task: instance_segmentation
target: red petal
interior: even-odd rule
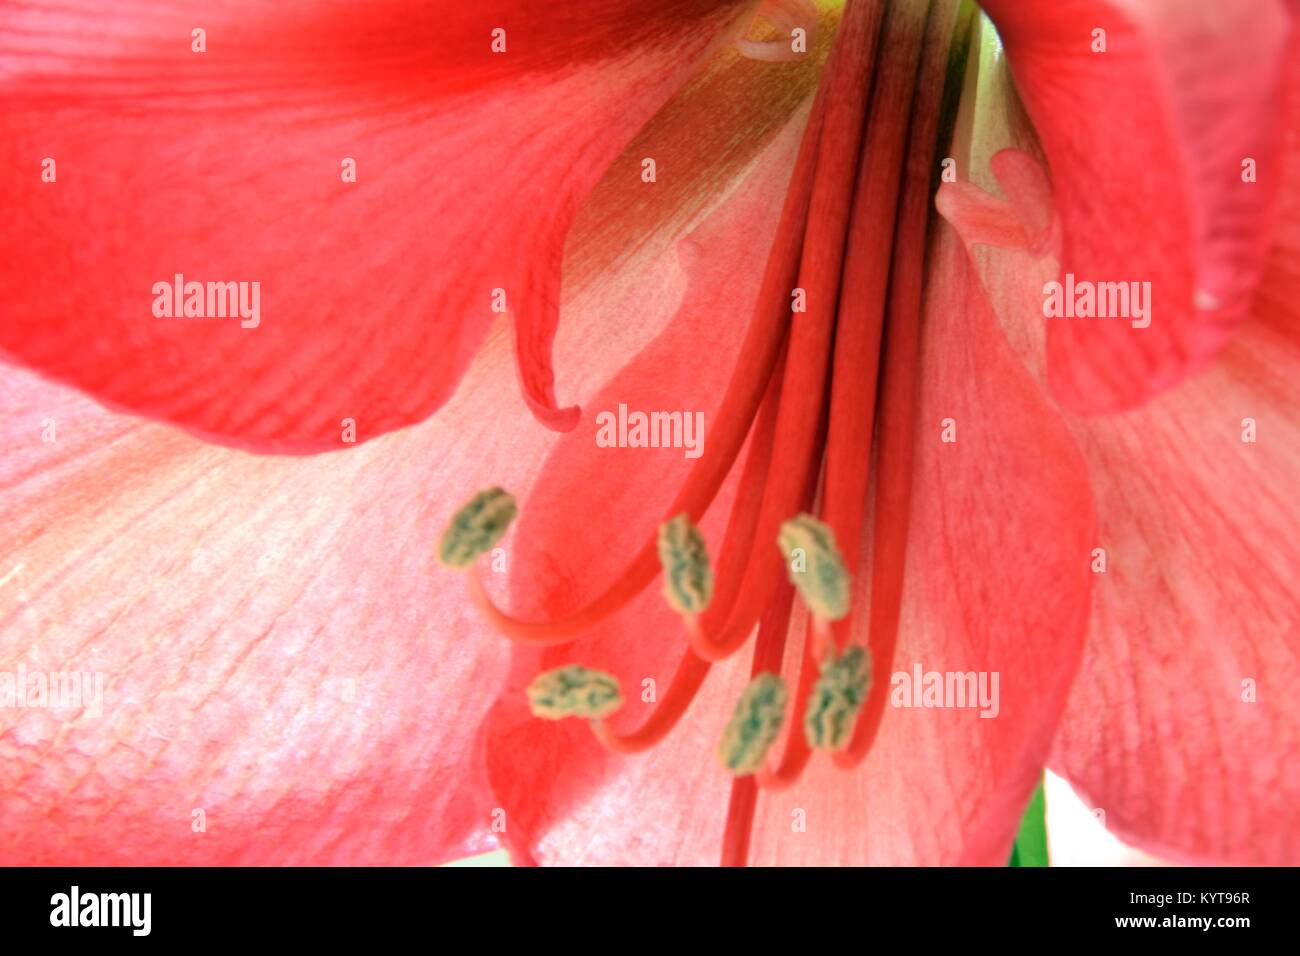
[[[0,13],[0,53],[9,63],[0,92],[0,178],[6,215],[0,228],[0,279],[7,292],[0,351],[116,406],[172,422],[219,441],[264,450],[303,452],[340,447],[341,421],[352,418],[360,441],[425,418],[447,399],[493,322],[493,290],[502,289],[516,326],[520,372],[530,406],[556,427],[571,426],[576,412],[556,409],[550,354],[559,300],[559,262],[564,239],[578,203],[710,44],[729,36],[736,4],[686,0],[651,6],[620,0],[540,11],[512,0],[458,4],[312,2],[234,3],[198,15],[172,3],[132,4],[129,10],[7,7]],[[177,273],[197,282],[260,282],[259,324],[245,329],[239,319],[154,317],[154,283],[170,283]],[[206,29],[207,53],[191,53],[191,29]],[[492,30],[505,28],[507,53],[492,53]],[[41,181],[45,157],[56,161],[57,181]],[[356,161],[356,183],[342,181],[343,159]]]
[[[500,380],[508,371],[508,341],[495,336],[455,399],[437,419],[354,452],[305,462],[262,459],[206,447],[171,431],[105,412],[71,392],[10,372],[4,381],[8,455],[0,464],[4,527],[0,543],[0,672],[24,661],[100,668],[108,680],[104,718],[80,721],[73,713],[4,710],[13,719],[0,727],[0,805],[6,806],[0,861],[79,863],[428,863],[483,847],[497,804],[482,786],[474,734],[505,673],[509,646],[483,628],[457,575],[431,566],[432,549],[449,513],[475,489],[496,481],[525,495],[548,443]],[[702,104],[746,125],[745,134],[716,121],[707,135],[681,136],[700,123],[694,108],[656,119],[638,142],[703,176],[660,181],[651,201],[615,167],[582,210],[565,265],[572,277],[558,350],[582,394],[637,351],[672,311],[681,280],[655,284],[666,275],[655,254],[717,187],[731,182],[770,134],[815,81],[815,64],[787,69],[737,61],[701,80]],[[191,811],[201,805],[208,813],[208,833],[191,836]],[[622,251],[609,230],[633,235],[642,247]],[[257,574],[258,558],[278,550],[280,564]],[[44,418],[54,419],[56,443],[40,442]],[[193,565],[197,547],[207,553],[206,574]],[[354,703],[340,697],[354,679]]]
[[[1060,221],[1060,274],[1094,282],[1151,282],[1151,326],[1137,329],[1127,319],[1049,319],[1047,350],[1050,383],[1056,396],[1074,411],[1093,412],[1133,408],[1206,365],[1247,313],[1266,250],[1280,177],[1281,70],[1290,23],[1281,2],[1226,3],[1179,0],[1063,0],[1049,4],[991,0],[983,5],[997,24],[1023,100],[1051,164],[1055,209]],[[1243,160],[1256,161],[1259,182],[1243,183]],[[1105,30],[1106,52],[1093,52],[1094,30]]]
[[[0,688],[20,671],[102,673],[102,716],[76,708],[0,707],[0,862],[7,864],[429,864],[487,847],[494,805],[483,783],[476,729],[508,667],[508,654],[468,608],[461,579],[433,564],[437,535],[458,500],[482,485],[488,462],[494,478],[514,483],[539,465],[545,436],[518,403],[485,374],[475,375],[442,418],[348,454],[302,459],[265,458],[208,446],[175,431],[108,412],[69,389],[8,369],[0,375],[4,454],[0,467]],[[491,433],[463,428],[468,408],[495,415]],[[495,371],[508,374],[509,353],[497,348]],[[194,830],[198,809],[204,810],[205,832]]]
[[[1122,839],[1172,859],[1208,863],[1295,865],[1300,862],[1300,724],[1293,691],[1300,683],[1300,510],[1294,498],[1300,479],[1300,258],[1300,169],[1292,169],[1279,237],[1251,320],[1239,331],[1212,370],[1132,416],[1081,426],[1101,518],[1098,543],[1108,549],[1108,571],[1097,577],[1092,631],[1082,675],[1072,692],[1054,760]],[[1242,441],[1247,417],[1255,422],[1257,442]],[[1293,129],[1287,155],[1297,157],[1300,140]]]
[[[1300,746],[1300,727],[1286,691],[1300,676],[1296,637],[1300,611],[1292,584],[1300,572],[1300,514],[1285,493],[1300,480],[1299,338],[1300,176],[1293,157],[1300,155],[1300,97],[1292,96],[1289,113],[1279,226],[1252,313],[1209,369],[1130,415],[1071,421],[1088,462],[1100,519],[1096,547],[1106,548],[1107,572],[1097,575],[1088,649],[1057,740],[1054,761],[1124,840],[1174,859],[1203,862],[1296,862],[1300,779],[1286,758]],[[1053,263],[982,228],[989,216],[969,217],[968,191],[944,187],[939,204],[969,239],[1013,246],[981,253],[983,281],[1011,341],[1041,377],[1041,325],[1027,317]],[[1005,151],[993,159],[1008,196],[1016,176],[1033,179],[1022,158]],[[1245,418],[1256,420],[1258,442],[1241,442]],[[1248,678],[1255,682],[1255,702],[1242,700]]]

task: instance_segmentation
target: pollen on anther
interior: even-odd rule
[[[837,621],[849,612],[851,579],[837,546],[833,532],[826,524],[807,514],[801,514],[783,523],[778,536],[778,547],[785,558],[788,576],[804,602],[815,615],[827,621]]]
[[[665,576],[664,595],[674,611],[685,614],[700,614],[707,608],[713,594],[714,580],[704,539],[698,530],[683,513],[662,524],[659,529],[657,544],[658,554]]]
[[[505,533],[518,512],[514,497],[497,486],[478,493],[456,513],[443,535],[439,548],[439,560],[446,566],[458,569],[468,567],[481,555],[490,550]]]
[[[610,674],[577,665],[568,665],[538,674],[526,689],[531,712],[536,716],[553,720],[574,717],[593,719],[603,718],[617,710],[623,702],[618,681]]]
[[[755,773],[761,768],[768,751],[776,740],[784,720],[787,692],[783,679],[773,673],[761,673],[752,679],[743,692],[723,733],[719,748],[719,756],[724,767],[739,776]]]
[[[838,656],[833,655],[821,663],[819,676],[809,697],[804,723],[805,737],[812,748],[833,751],[843,749],[850,740],[856,716],[866,699],[871,681],[870,657],[862,646],[854,645]]]

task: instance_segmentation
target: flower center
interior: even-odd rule
[[[663,571],[665,597],[682,618],[688,649],[651,715],[634,731],[616,732],[603,720],[622,700],[612,676],[573,665],[540,675],[528,691],[533,712],[542,718],[583,717],[601,745],[618,754],[640,753],[658,744],[683,716],[714,664],[741,650],[756,632],[750,682],[720,735],[719,760],[734,776],[723,841],[722,863],[745,863],[758,790],[785,788],[798,779],[817,749],[845,769],[857,766],[872,746],[888,687],[871,685],[871,675],[890,672],[897,637],[910,494],[923,267],[945,104],[960,85],[974,9],[955,0],[848,0],[804,135],[753,315],[711,435],[713,454],[697,461],[659,528],[614,583],[579,610],[553,621],[521,621],[492,604],[476,571],[466,571],[471,597],[489,622],[508,638],[534,645],[565,644],[620,610]],[[493,488],[462,509],[448,529],[440,550],[462,568],[493,546],[514,514],[513,499]],[[715,570],[696,524],[733,468],[747,437],[750,443]],[[809,611],[793,692],[781,672],[795,592]],[[852,608],[849,591],[870,515],[870,606]],[[776,26],[789,30],[807,12],[803,0],[777,0],[759,12]],[[873,508],[867,507],[875,472]]]

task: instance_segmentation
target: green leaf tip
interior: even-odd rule
[[[1046,809],[1044,783],[1041,776],[1039,782],[1026,807],[1008,865],[1012,867],[1045,867],[1050,866],[1045,814]]]

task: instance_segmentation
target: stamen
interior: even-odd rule
[[[919,25],[907,23],[914,12],[897,3],[891,7],[881,43],[885,60],[872,99],[859,169],[843,275],[833,365],[830,422],[827,444],[823,513],[830,528],[838,530],[851,562],[856,558],[868,485],[877,373],[895,208],[911,91],[921,47]],[[795,721],[804,722],[822,658],[835,652],[829,622],[815,613],[807,627],[793,712]],[[779,763],[757,775],[758,785],[765,789],[783,789],[793,784],[803,772],[812,752],[805,734],[790,734]]]
[[[787,737],[783,754],[777,764],[759,772],[756,779],[759,787],[772,790],[784,789],[794,783],[802,773],[812,753],[805,734],[793,731]],[[825,649],[817,647],[814,637],[814,622],[810,619],[806,628],[804,652],[801,658],[798,684],[791,714],[797,726],[802,726],[807,710],[807,704],[820,669],[819,662]]]
[[[667,691],[660,700],[654,712],[637,730],[624,734],[615,733],[602,720],[593,720],[589,726],[599,743],[612,752],[627,755],[641,753],[657,745],[674,727],[694,699],[712,665],[687,652],[680,662]]]
[[[775,540],[781,521],[799,506],[806,472],[798,464],[818,465],[824,402],[848,212],[861,143],[867,96],[884,5],[859,1],[848,3],[828,68],[828,109],[801,257],[798,286],[807,292],[807,310],[792,327],[786,385],[783,390],[774,458],[789,463],[767,484],[756,536],[759,542]],[[726,618],[713,611],[701,621],[700,635],[691,642],[696,654],[709,660],[722,660],[745,644],[765,605],[770,601],[781,576],[769,554],[755,549],[746,566],[739,603]]]
[[[477,573],[469,577],[470,594],[492,624],[512,638],[536,645],[565,644],[627,605],[662,567],[666,600],[683,618],[690,644],[654,711],[634,732],[614,733],[604,720],[623,703],[614,677],[574,664],[538,675],[527,691],[533,713],[549,719],[584,717],[601,745],[622,755],[642,752],[662,740],[686,713],[712,666],[744,645],[759,624],[750,679],[722,733],[717,753],[734,775],[723,841],[723,865],[745,863],[758,787],[784,787],[798,778],[815,748],[830,752],[838,765],[852,765],[870,745],[884,695],[871,693],[873,665],[885,673],[896,641],[910,480],[918,334],[897,312],[919,313],[929,179],[937,135],[940,94],[926,88],[940,44],[945,62],[958,0],[939,0],[922,40],[918,20],[930,3],[849,0],[805,133],[752,320],[711,434],[715,453],[695,464],[653,540],[645,544],[617,580],[591,602],[561,619],[531,622],[515,619],[493,606]],[[878,429],[870,646],[843,646],[869,485],[873,432]],[[443,540],[444,563],[465,568],[498,540],[515,513],[512,498],[502,527],[472,512],[455,533],[464,508]],[[697,523],[733,467],[748,434],[753,436],[715,571]],[[794,701],[780,673],[795,590],[810,611]],[[782,31],[816,23],[817,11],[808,0],[768,0],[758,13]],[[790,43],[740,40],[742,52],[767,59],[782,58]],[[779,763],[764,770],[771,749],[792,723]],[[776,541],[794,589],[786,585],[770,549]],[[791,315],[789,290],[798,287],[804,311]],[[799,511],[819,500],[822,520]],[[913,157],[903,174],[904,140]],[[912,97],[921,61],[922,91]],[[894,372],[896,353],[908,364]]]
[[[808,514],[802,514],[782,524],[778,538],[778,547],[785,557],[788,577],[818,621],[827,622],[842,619],[848,612],[851,592],[850,577],[835,541],[835,535],[827,525]],[[819,637],[825,642],[825,630]]]
[[[571,717],[599,719],[617,710],[623,703],[618,681],[609,674],[577,665],[569,665],[539,674],[529,685],[526,691],[532,713],[538,717],[555,720]]]
[[[733,777],[722,843],[721,866],[744,866],[747,860],[753,817],[757,800],[756,775]],[[773,603],[766,610],[760,623],[751,666],[751,678],[764,672],[779,670],[783,656],[793,602],[793,588],[781,586]]]
[[[851,573],[856,571],[868,494],[879,365],[892,250],[913,97],[926,29],[926,4],[892,3],[886,17],[881,42],[881,61],[872,97],[855,192],[843,272],[836,337],[822,517],[834,531]],[[840,648],[850,639],[847,620],[834,629]]]
[[[707,608],[713,594],[714,580],[705,543],[702,536],[686,515],[682,514],[661,525],[658,540],[658,553],[665,577],[664,595],[672,608],[681,614],[700,614]]]
[[[734,465],[766,391],[785,343],[790,317],[788,292],[795,284],[814,185],[824,118],[834,93],[831,89],[832,68],[825,70],[804,133],[749,329],[738,355],[732,377],[710,431],[711,454],[699,458],[667,514],[685,513],[694,521],[704,513]],[[568,642],[623,608],[649,584],[659,570],[656,539],[647,542],[613,584],[587,605],[559,619],[525,622],[498,609],[486,594],[480,582],[471,577],[471,597],[499,633],[516,640],[544,647]],[[842,44],[838,37],[830,58],[833,65]]]
[[[777,738],[784,720],[787,695],[784,681],[776,674],[762,673],[753,678],[743,691],[731,718],[724,729],[718,753],[724,767],[739,776],[752,774],[761,767],[768,751]]]
[[[459,569],[468,567],[480,556],[490,550],[505,533],[517,514],[515,498],[499,487],[492,487],[477,494],[456,513],[441,539],[438,558],[446,566]]]
[[[758,418],[725,534],[719,576],[722,583],[717,595],[719,603],[728,606],[734,599],[740,564],[751,548],[760,500],[770,467],[774,428],[781,387],[784,360],[782,357],[769,385]],[[679,721],[700,689],[712,665],[688,650],[680,661],[667,692],[659,701],[653,713],[638,730],[618,735],[600,721],[594,721],[590,726],[599,742],[609,750],[623,754],[639,753],[657,744]],[[693,614],[685,617],[688,629],[694,629],[698,620]]]
[[[811,748],[827,750],[840,750],[849,743],[855,717],[866,698],[871,685],[870,659],[864,647],[851,645],[840,657],[832,655],[823,661],[819,678],[813,688],[809,706],[804,721],[805,736]]]
[[[948,0],[935,6],[928,24],[912,127],[891,272],[879,400],[869,642],[874,666],[880,674],[892,671],[900,618],[911,496],[920,348],[919,322],[923,306],[924,257],[934,189],[935,161],[943,144],[939,140],[945,101],[953,101],[962,83],[976,17],[973,7]],[[860,763],[873,743],[885,711],[888,683],[884,683],[870,696],[848,747],[832,756],[837,766],[847,769]]]

